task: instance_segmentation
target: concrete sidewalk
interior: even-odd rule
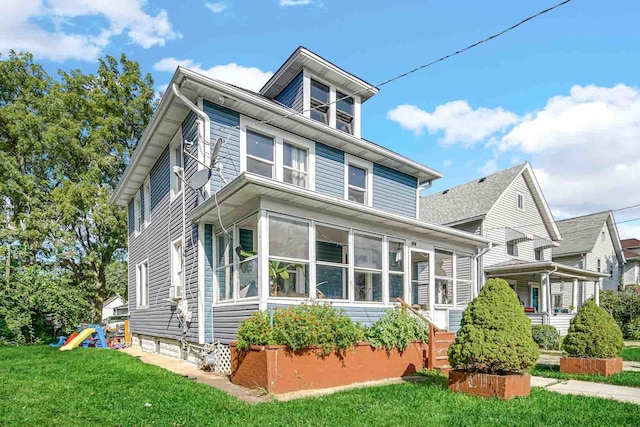
[[[542,387],[548,390],[563,394],[569,394],[612,399],[619,401],[632,403],[640,405],[640,388],[627,387],[591,382],[575,380],[561,380],[550,378],[532,377],[531,382],[531,386],[538,387]]]

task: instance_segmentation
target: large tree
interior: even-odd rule
[[[0,237],[3,244],[5,261],[11,247],[27,248],[22,263],[38,263],[70,279],[70,286],[86,291],[92,305],[94,318],[100,315],[103,301],[117,285],[107,286],[109,271],[118,271],[126,257],[126,211],[108,204],[108,199],[116,185],[153,112],[154,102],[153,80],[149,74],[142,76],[138,64],[122,55],[119,60],[109,55],[100,61],[96,74],[85,74],[78,70],[58,72],[57,78],[52,78],[33,59],[31,55],[11,52],[5,60],[0,62],[0,193],[4,198],[3,233]]]

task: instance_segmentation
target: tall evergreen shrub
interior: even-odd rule
[[[567,336],[564,338],[562,346],[564,351],[571,357],[590,358],[609,358],[618,357],[624,347],[622,332],[609,312],[603,308],[598,306],[592,301],[587,301],[578,311],[576,315],[571,321],[570,327]]]

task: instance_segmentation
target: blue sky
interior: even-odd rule
[[[385,87],[363,106],[363,136],[441,171],[445,177],[434,184],[433,191],[444,189],[527,160],[531,161],[549,203],[557,218],[640,203],[640,31],[640,2],[575,0],[567,5],[537,19],[500,38]],[[97,57],[124,52],[152,74],[160,91],[179,63],[224,80],[257,89],[300,44],[373,84],[468,45],[550,5],[556,1],[404,1],[400,2],[311,0],[212,1],[74,0],[0,0],[0,51],[30,50],[49,70],[79,68],[90,73],[96,69]],[[640,237],[640,221],[619,226],[623,237]],[[619,221],[640,217],[640,208],[616,213]]]

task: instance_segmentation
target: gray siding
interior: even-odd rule
[[[402,173],[378,164],[373,164],[373,207],[389,212],[391,212],[416,218],[417,188],[417,178]]]
[[[204,236],[205,259],[204,290],[204,307],[205,311],[204,316],[205,338],[205,342],[213,342],[213,323],[213,311],[212,307],[213,303],[213,268],[214,264],[213,253],[213,226],[207,223],[204,228],[205,235]]]
[[[481,235],[482,231],[482,220],[478,220],[476,221],[472,221],[467,223],[455,225],[452,228],[458,229],[472,234]]]
[[[341,198],[344,198],[344,153],[337,149],[316,142],[316,191],[320,193]]]
[[[303,74],[302,71],[296,76],[289,83],[275,98],[275,100],[286,106],[291,108],[296,111],[302,112],[303,108]]]
[[[219,341],[225,345],[236,340],[236,336],[239,324],[245,319],[249,317],[255,312],[259,311],[259,305],[256,303],[249,304],[227,305],[213,307],[213,335],[211,341],[215,342]]]
[[[450,332],[456,332],[460,329],[462,320],[463,310],[450,309],[448,312],[448,326],[447,330]]]
[[[240,174],[240,146],[239,113],[205,100],[203,106],[211,121],[211,150],[212,150],[218,138],[223,138],[224,142],[219,152],[218,159],[223,168],[223,174],[228,183]],[[224,184],[216,172],[214,172],[211,179],[211,188],[212,194],[220,189]]]
[[[607,226],[605,222],[600,232],[604,232],[605,239],[603,243],[601,239],[601,235],[599,234],[595,244],[591,253],[587,254],[587,269],[593,271],[597,271],[597,259],[601,259],[601,271],[605,273],[611,273],[611,277],[603,277],[603,290],[617,290],[620,282],[621,269],[619,266],[612,239]]]
[[[350,318],[355,322],[359,323],[364,326],[369,326],[376,321],[381,318],[388,309],[389,308],[377,307],[365,307],[345,306],[341,306],[334,304],[334,307],[345,310]],[[285,304],[277,303],[279,304],[269,303],[267,307],[268,310],[273,310],[279,308],[287,308],[290,304]]]
[[[624,266],[624,284],[627,285],[633,284],[637,284],[639,280],[640,266],[640,261],[630,260]]]
[[[583,256],[581,255],[572,255],[574,256],[558,257],[554,257],[552,261],[565,265],[578,268],[584,268],[583,263]]]

